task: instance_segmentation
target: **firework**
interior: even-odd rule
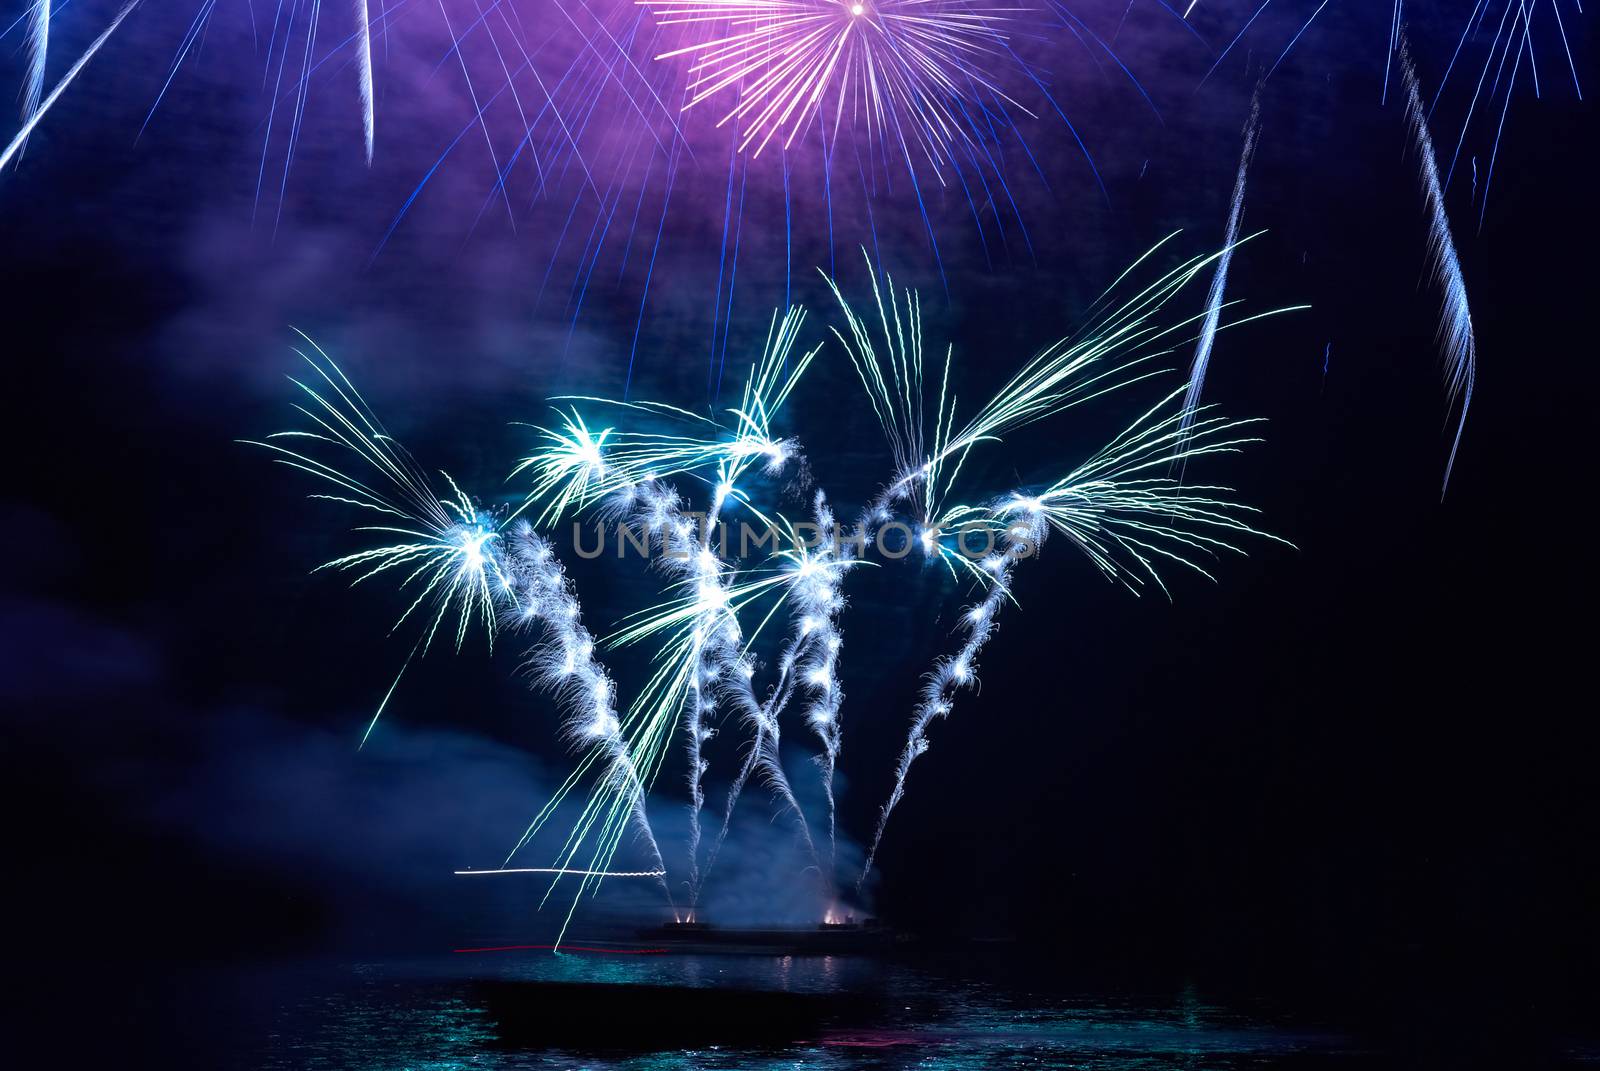
[[[387,433],[350,381],[316,344],[302,334],[310,350],[296,350],[317,376],[311,383],[291,378],[308,401],[294,407],[318,429],[277,433],[252,444],[272,451],[280,462],[313,475],[338,490],[310,497],[338,502],[380,515],[386,523],[361,526],[357,531],[386,538],[381,545],[336,558],[318,568],[356,573],[353,584],[381,576],[399,576],[399,590],[415,594],[394,625],[395,630],[417,614],[424,621],[419,647],[425,652],[448,617],[455,614],[455,643],[458,651],[474,621],[482,625],[492,644],[497,613],[496,599],[513,588],[497,545],[502,538],[492,517],[481,513],[447,474],[439,474],[450,487],[449,495],[440,495],[410,455]],[[359,475],[347,470],[342,460],[352,454],[359,463]],[[318,457],[331,451],[340,457]]]
[[[753,316],[743,296],[781,285],[789,305],[796,264],[834,264],[837,249],[876,241],[897,213],[925,233],[926,266],[943,274],[943,230],[969,216],[987,260],[1033,258],[1029,199],[1050,194],[1051,139],[1066,137],[1101,183],[1069,77],[1105,64],[1149,99],[1103,35],[1059,4],[1034,0],[881,0],[848,6],[821,0],[579,4],[547,0],[535,17],[511,4],[329,2],[301,0],[254,8],[197,0],[173,30],[139,134],[156,124],[166,97],[209,42],[251,40],[257,47],[227,65],[262,95],[251,221],[276,232],[293,202],[305,136],[345,139],[348,159],[373,166],[379,141],[434,117],[431,94],[459,93],[464,109],[420,161],[408,159],[414,136],[384,159],[413,183],[370,244],[374,261],[438,190],[447,166],[484,169],[473,230],[500,211],[511,231],[533,222],[545,268],[536,285],[539,311],[577,324],[604,283],[637,300],[627,383],[648,343],[642,331],[664,265],[716,266],[708,307],[707,374],[712,394],[721,390],[735,324]],[[59,0],[33,0],[23,16],[31,44],[22,95],[31,102],[43,76],[44,47],[60,52]],[[685,246],[684,225],[720,205],[723,225],[713,253],[698,228]],[[3,157],[9,163],[56,97],[25,108],[23,128]],[[385,78],[385,62],[429,64],[427,79]],[[75,78],[104,40],[92,45],[59,89]],[[784,256],[768,256],[766,239],[782,241]],[[159,39],[160,20],[140,40]]]
[[[599,781],[550,871],[558,878],[575,874],[581,878],[572,906],[607,874],[624,832],[631,826],[644,844],[664,893],[671,899],[660,850],[649,822],[645,804],[652,768],[640,769],[617,712],[615,683],[595,655],[595,640],[583,625],[577,596],[554,553],[525,520],[511,525],[508,564],[513,576],[508,611],[519,626],[542,633],[542,641],[531,649],[526,663],[537,686],[552,693],[565,713],[566,737],[586,754],[574,777],[600,765]],[[501,868],[506,869],[517,852],[541,827],[575,782],[570,778],[526,831]],[[589,850],[588,865],[575,867],[574,862],[585,849]]]
[[[752,147],[757,155],[778,135],[787,149],[822,115],[836,138],[847,118],[861,121],[872,137],[892,144],[908,163],[921,158],[937,168],[951,162],[953,142],[977,142],[967,110],[981,110],[984,98],[1025,111],[996,85],[988,70],[1008,55],[1006,25],[1015,8],[989,7],[960,0],[637,0],[666,25],[712,26],[709,38],[659,55],[661,61],[686,55],[691,61],[684,109],[727,94],[735,99],[718,124],[738,123],[741,152]]]
[[[562,427],[539,430],[540,445],[514,470],[534,483],[519,515],[497,520],[454,487],[441,498],[322,352],[307,357],[320,376],[300,410],[317,428],[265,441],[281,460],[335,486],[328,498],[396,520],[362,529],[381,544],[328,563],[366,577],[395,574],[410,598],[401,623],[426,605],[422,647],[452,618],[458,647],[469,628],[519,629],[535,636],[524,663],[536,687],[553,696],[577,763],[498,867],[469,873],[531,873],[577,884],[567,921],[581,898],[610,877],[653,877],[671,902],[666,866],[646,806],[673,740],[682,732],[689,808],[687,910],[693,915],[748,785],[761,784],[831,897],[838,875],[834,778],[842,753],[844,589],[853,571],[905,557],[867,527],[903,528],[910,544],[982,593],[961,615],[961,646],[934,663],[915,709],[857,886],[865,879],[933,721],[950,715],[958,691],[976,686],[978,663],[1006,603],[1015,603],[1015,570],[1052,531],[1068,539],[1103,575],[1137,593],[1176,565],[1210,576],[1204,562],[1260,535],[1229,488],[1179,483],[1170,470],[1195,458],[1233,452],[1256,440],[1250,426],[1186,406],[1184,386],[1171,391],[1103,448],[1039,491],[970,488],[962,467],[973,450],[1001,448],[1004,435],[1155,375],[1148,363],[1172,354],[1205,313],[1169,321],[1163,314],[1180,293],[1218,263],[1221,253],[1195,257],[1139,286],[1122,287],[1134,267],[1096,302],[1086,328],[1040,351],[968,418],[957,403],[952,350],[925,378],[920,300],[874,272],[874,316],[857,315],[834,284],[846,328],[837,332],[884,430],[893,468],[853,534],[842,531],[824,494],[810,492],[808,522],[797,525],[769,502],[782,498],[776,478],[801,454],[798,440],[780,436],[786,404],[818,351],[796,352],[804,318],[798,310],[775,316],[738,404],[718,420],[659,403],[562,397]],[[538,531],[588,514],[655,552],[667,585],[663,601],[628,616],[609,637],[597,637],[584,626],[578,597],[550,542]],[[800,715],[816,741],[817,776],[826,799],[827,844],[819,844],[781,758],[783,727]],[[730,713],[744,738],[711,844],[703,845],[701,823],[714,722]],[[598,657],[600,648],[638,646],[651,650],[650,675],[629,701]],[[549,865],[523,866],[517,859],[571,798],[578,811]],[[733,547],[724,519],[735,511],[770,525],[771,540],[755,560]],[[648,868],[622,869],[615,859],[629,830],[646,853]],[[358,459],[364,477],[321,456],[330,448]],[[974,534],[988,542],[976,556],[965,543]],[[398,544],[380,538],[396,530],[409,536]],[[599,424],[598,411],[630,426]]]
[[[1109,299],[1125,275],[1095,304],[1105,310],[1082,331],[1042,351],[963,424],[950,388],[950,353],[947,349],[931,410],[926,399],[920,305],[912,290],[897,297],[891,280],[874,286],[876,333],[835,288],[850,334],[835,333],[852,360],[882,427],[897,473],[863,517],[884,520],[898,505],[910,508],[920,549],[954,569],[958,562],[986,594],[960,618],[966,636],[958,652],[934,663],[895,767],[894,785],[880,813],[857,890],[867,878],[890,815],[904,796],[909,768],[929,747],[927,729],[952,711],[955,691],[976,686],[977,662],[1005,602],[1013,600],[1011,580],[1016,561],[1032,556],[1048,530],[1062,531],[1102,572],[1135,591],[1147,579],[1163,587],[1159,566],[1178,563],[1208,576],[1197,559],[1237,547],[1228,538],[1262,534],[1240,521],[1228,488],[1188,488],[1161,471],[1207,454],[1229,452],[1250,441],[1231,434],[1249,423],[1222,421],[1188,405],[1189,388],[1176,389],[1101,451],[1040,494],[1017,493],[988,505],[953,504],[950,499],[968,455],[1019,428],[1150,377],[1149,363],[1169,353],[1192,318],[1165,325],[1157,316],[1208,268],[1220,274],[1238,243],[1233,241],[1217,254],[1190,259],[1120,302]],[[1222,306],[1214,282],[1200,331],[1214,338]],[[976,559],[967,552],[966,536],[984,536],[987,550]]]
[[[591,403],[608,409],[662,418],[693,432],[676,434],[637,432],[610,427],[591,429],[577,409],[558,410],[559,428],[539,427],[541,447],[516,465],[512,478],[527,475],[533,482],[522,509],[544,502],[537,519],[541,525],[615,494],[626,509],[628,494],[650,481],[714,472],[721,499],[742,499],[739,480],[755,466],[776,475],[790,459],[794,445],[772,433],[772,421],[817,353],[816,348],[795,357],[794,352],[805,317],[804,310],[794,309],[771,320],[765,346],[747,381],[740,404],[726,412],[732,419],[731,432],[720,422],[671,405],[584,397],[562,397],[552,400],[569,403]],[[663,518],[651,516],[652,526]]]
[[[41,100],[37,97],[38,89],[42,88],[51,10],[44,0],[36,0],[29,14],[29,34],[30,68],[24,94],[24,121],[19,131],[0,154],[0,171],[20,154],[30,135],[63,93],[79,75],[137,5],[140,0],[130,0],[66,72],[50,93]]]

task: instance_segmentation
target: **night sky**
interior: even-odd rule
[[[3,756],[13,945],[42,964],[72,953],[149,966],[439,948],[488,928],[537,940],[560,924],[507,891],[463,890],[450,869],[496,864],[569,766],[548,702],[518,677],[519,641],[437,650],[411,673],[365,752],[354,746],[410,642],[384,636],[400,599],[311,569],[358,546],[347,511],[305,499],[306,483],[238,441],[293,426],[294,327],[318,339],[412,452],[493,506],[517,500],[507,476],[555,394],[619,392],[702,408],[717,396],[713,310],[728,168],[713,147],[684,168],[637,336],[643,251],[600,267],[575,317],[569,254],[552,252],[550,210],[482,211],[494,174],[481,142],[464,142],[377,254],[397,210],[470,112],[434,41],[394,34],[380,80],[378,161],[366,170],[345,70],[318,83],[284,203],[255,193],[263,132],[259,58],[242,12],[220,17],[137,140],[190,15],[149,9],[131,19],[0,180],[0,278],[8,370]],[[1450,202],[1478,333],[1480,377],[1449,496],[1438,500],[1450,433],[1434,336],[1436,299],[1424,272],[1425,219],[1398,101],[1380,104],[1389,10],[1327,12],[1267,84],[1243,230],[1228,289],[1247,312],[1310,304],[1219,337],[1206,394],[1230,415],[1267,417],[1264,445],[1209,467],[1294,548],[1268,544],[1136,600],[1058,540],[1019,580],[1019,603],[981,660],[982,688],[935,728],[885,840],[866,910],[934,939],[1011,936],[1065,970],[1118,985],[1189,980],[1354,1020],[1579,1030],[1592,1012],[1600,941],[1591,673],[1592,555],[1588,534],[1594,391],[1594,113],[1547,64],[1542,98],[1514,97],[1481,229],[1469,183]],[[901,283],[921,288],[929,347],[953,344],[966,398],[1075,326],[1086,304],[1133,258],[1174,229],[1185,257],[1220,242],[1251,88],[1304,18],[1268,23],[1196,92],[1212,56],[1153,5],[1138,5],[1118,41],[1162,118],[1117,73],[1086,62],[1056,72],[1107,192],[1056,120],[1031,127],[1039,168],[1012,168],[1022,223],[985,218],[986,247],[958,186],[931,198],[939,260],[900,189],[876,201],[877,258]],[[846,613],[840,822],[857,859],[885,793],[918,683],[967,596],[938,572],[909,565],[864,576]],[[809,341],[839,322],[812,267],[866,298],[860,206],[840,205],[831,248],[810,193],[796,193],[794,232],[785,243],[779,158],[752,164],[722,406],[785,296],[810,305]],[[890,465],[855,375],[837,344],[826,347],[785,419],[836,503],[868,498]],[[750,795],[719,905],[728,920],[789,910],[791,847],[763,797]],[[999,491],[1084,455],[1153,399],[1136,391],[1020,434],[981,477]],[[651,582],[577,570],[595,631],[639,605]],[[1411,27],[1425,85],[1433,85],[1454,41],[1445,18]],[[83,47],[110,8],[83,0],[62,17],[62,56]],[[680,753],[651,801],[666,840],[682,825]],[[646,896],[597,901],[590,927],[660,909]],[[1240,20],[1200,16],[1206,39],[1225,43]],[[660,208],[647,187],[638,240],[652,241]],[[786,738],[798,771],[812,743],[798,725]],[[1593,35],[1569,21],[1580,71]],[[1489,152],[1493,134],[1475,126],[1466,154]],[[0,85],[22,69],[7,39]]]

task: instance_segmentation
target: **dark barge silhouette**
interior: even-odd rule
[[[674,952],[788,955],[827,955],[860,954],[885,951],[895,943],[894,933],[870,918],[863,921],[824,922],[811,926],[726,927],[702,922],[674,922],[638,930],[638,939]]]

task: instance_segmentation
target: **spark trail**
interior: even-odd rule
[[[1467,138],[1481,111],[1492,121],[1491,168],[1481,192],[1480,214],[1485,209],[1489,184],[1512,98],[1525,66],[1536,98],[1541,97],[1539,53],[1555,53],[1553,66],[1564,67],[1575,98],[1581,102],[1583,93],[1562,0],[1459,0],[1455,4],[1429,6],[1424,12],[1424,19],[1448,19],[1460,26],[1438,87],[1424,113],[1431,124],[1453,83],[1470,82],[1470,95],[1464,87],[1459,94],[1467,98],[1455,147],[1443,174],[1442,187],[1448,190]],[[1403,0],[1392,0],[1382,24],[1384,32],[1382,102],[1389,101],[1393,71],[1412,62],[1403,45],[1406,38],[1408,9]],[[1248,34],[1271,5],[1273,0],[1253,0],[1238,7],[1243,24],[1218,55],[1205,79],[1209,79]],[[1316,3],[1266,72],[1269,79],[1292,53],[1332,0]],[[1363,12],[1362,4],[1335,4],[1335,11]],[[1571,17],[1584,18],[1583,4],[1576,3]],[[1499,120],[1492,119],[1497,95],[1499,107]],[[1481,56],[1482,63],[1473,71],[1474,56]],[[1535,18],[1542,20],[1542,27],[1535,29]],[[1455,78],[1459,66],[1464,75]],[[1442,44],[1450,46],[1449,35]]]
[[[366,163],[370,167],[373,160],[375,137],[375,97],[373,75],[371,29],[368,0],[355,0],[355,15],[357,22],[357,29],[355,46],[359,84],[359,93],[362,110],[364,145]]]
[[[1255,150],[1260,127],[1260,100],[1259,89],[1252,101],[1250,114],[1244,127],[1244,143],[1236,176],[1221,254],[1217,261],[1206,301],[1206,311],[1191,366],[1187,391],[1184,400],[1183,424],[1186,428],[1199,408],[1201,395],[1223,307],[1229,266],[1237,243],[1243,212],[1247,175]]]
[[[61,95],[73,82],[141,0],[130,0],[69,69],[51,92],[30,111],[18,132],[0,155],[0,171],[19,154],[34,130]],[[43,38],[39,37],[37,58],[38,72],[41,81],[43,76]],[[30,37],[30,48],[34,48],[34,38]],[[40,32],[47,33],[47,27]]]
[[[39,111],[44,84],[52,13],[52,0],[34,0],[27,11],[27,67],[22,98],[21,119],[25,124]]]
[[[954,142],[977,140],[960,102],[976,93],[1021,109],[994,81],[989,68],[1007,55],[1005,25],[1016,9],[952,0],[635,0],[652,11],[663,25],[713,26],[707,38],[657,56],[657,60],[691,57],[684,111],[714,97],[732,95],[734,101],[717,125],[738,122],[740,152],[753,146],[757,156],[777,136],[788,150],[819,117],[830,113],[835,140],[848,117],[861,119],[872,138],[892,144],[909,165],[921,157],[936,168],[952,162]]]
[[[552,549],[524,520],[512,524],[510,544],[512,614],[520,627],[541,632],[541,641],[530,650],[526,664],[536,685],[554,695],[565,716],[565,734],[574,745],[588,752],[580,772],[596,761],[601,765],[600,783],[568,837],[554,869],[558,871],[584,870],[572,907],[606,872],[630,823],[652,860],[663,892],[671,900],[663,859],[645,809],[650,769],[640,769],[616,709],[616,685],[595,656],[595,640],[582,623],[581,611],[574,589]],[[505,866],[538,830],[566,794],[564,785],[508,855]],[[585,847],[591,852],[587,866],[574,867],[574,860]]]
[[[1476,344],[1468,296],[1444,202],[1444,195],[1426,115],[1422,106],[1417,77],[1403,36],[1400,43],[1400,71],[1406,95],[1406,113],[1414,148],[1418,156],[1419,180],[1429,221],[1428,258],[1429,271],[1440,292],[1441,307],[1438,337],[1444,361],[1447,402],[1452,410],[1459,404],[1459,414],[1441,487],[1441,500],[1447,491],[1472,398],[1476,375]]]

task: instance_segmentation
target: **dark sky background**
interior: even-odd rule
[[[1267,445],[1213,467],[1297,550],[1263,544],[1221,565],[1216,586],[1178,576],[1173,600],[1129,598],[1058,543],[1018,580],[1021,603],[981,661],[982,689],[934,731],[885,842],[870,907],[907,931],[1016,938],[1097,978],[1198,980],[1326,1008],[1581,1023],[1599,947],[1590,671],[1593,340],[1594,114],[1549,67],[1543,99],[1515,96],[1482,229],[1466,186],[1451,195],[1482,365],[1451,494],[1437,500],[1448,443],[1416,174],[1396,103],[1379,104],[1388,13],[1329,12],[1267,85],[1244,228],[1268,231],[1237,255],[1228,290],[1254,310],[1312,305],[1221,338],[1206,393],[1231,415],[1268,417]],[[558,918],[532,914],[526,885],[464,890],[449,869],[496,862],[568,767],[548,703],[515,677],[519,643],[432,655],[407,681],[367,751],[353,745],[405,650],[384,635],[398,599],[309,570],[356,545],[344,515],[238,440],[291,426],[292,324],[320,340],[419,458],[493,504],[515,493],[503,481],[552,393],[619,389],[638,317],[636,275],[596,288],[576,323],[538,289],[550,257],[548,216],[471,223],[488,187],[488,161],[461,152],[375,261],[371,253],[418,177],[462,123],[461,86],[416,70],[397,35],[375,169],[365,171],[341,73],[321,84],[276,234],[269,203],[251,223],[262,109],[246,24],[223,22],[135,143],[183,26],[151,10],[105,51],[0,183],[0,285],[8,352],[4,733],[13,942],[50,957],[72,949],[160,962],[443,948],[472,935],[548,936]],[[1163,111],[1160,123],[1115,77],[1062,74],[1107,183],[1103,198],[1060,125],[1035,127],[1043,174],[1017,183],[1036,256],[999,250],[988,267],[958,192],[935,204],[948,299],[914,218],[885,196],[883,263],[924,293],[927,336],[954,343],[969,398],[1074,325],[1077,312],[1132,258],[1174,228],[1186,256],[1220,241],[1251,84],[1295,27],[1270,25],[1196,93],[1210,57],[1194,40],[1148,12],[1118,47]],[[886,791],[918,676],[947,640],[959,591],[912,567],[863,579],[846,620],[841,825],[859,845]],[[637,348],[633,395],[704,406],[725,162],[712,160],[671,222]],[[887,470],[871,415],[841,350],[826,349],[790,414],[819,480],[839,502],[860,501]],[[755,795],[717,903],[725,919],[795,911],[785,835]],[[748,252],[730,351],[760,335],[784,288],[771,167],[752,171]],[[997,491],[1079,457],[1150,400],[1137,392],[1020,437],[992,474]],[[812,302],[811,337],[837,321],[801,261],[827,244],[802,217],[794,297]],[[1448,56],[1445,22],[1413,28],[1426,85]],[[607,896],[577,929],[659,910],[644,897]],[[836,234],[839,276],[857,296],[867,282],[850,235]],[[636,606],[622,587],[585,599],[596,627]],[[664,831],[682,822],[673,774],[652,806]],[[86,13],[59,33],[67,51],[95,32]],[[809,743],[797,725],[787,738],[797,770]],[[1574,53],[1589,56],[1586,22],[1576,22]]]

